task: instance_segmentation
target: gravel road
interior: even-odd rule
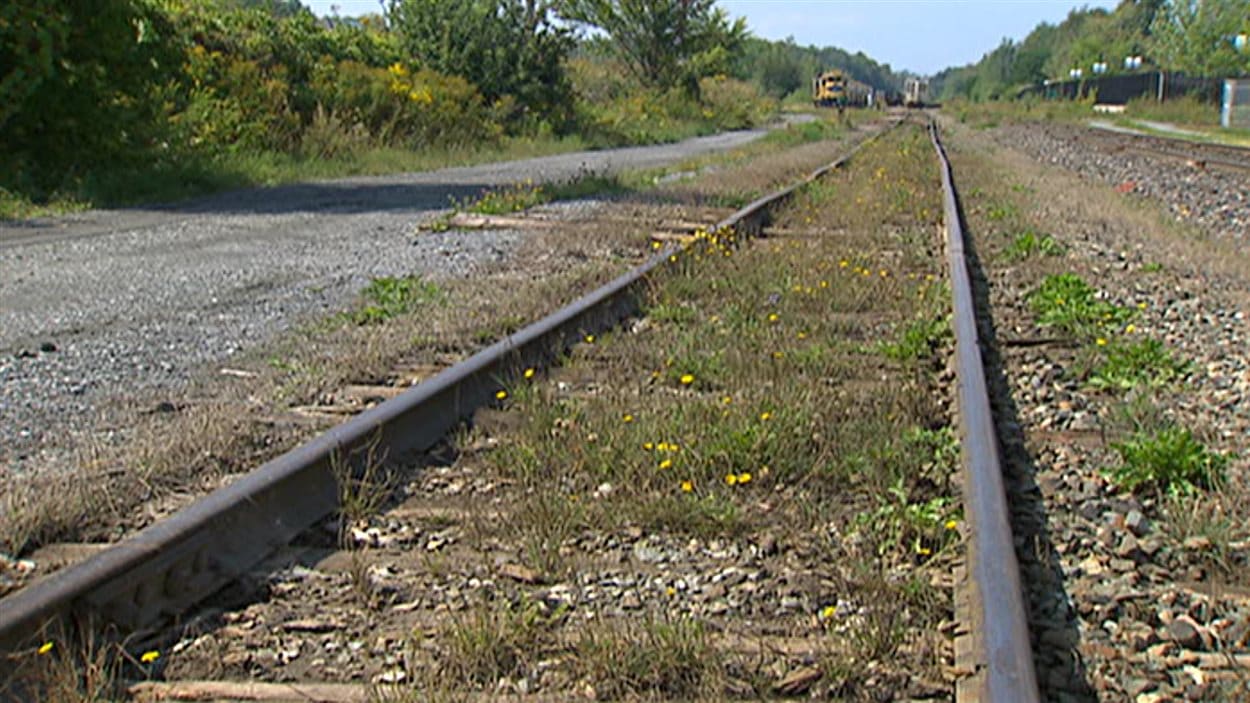
[[[237,191],[170,205],[90,212],[0,226],[0,477],[53,461],[63,433],[90,432],[108,425],[104,407],[139,390],[150,393],[182,387],[200,364],[223,361],[274,336],[299,320],[345,307],[373,277],[418,274],[431,278],[464,276],[513,254],[523,234],[505,231],[413,235],[415,225],[448,206],[449,198],[464,198],[488,187],[531,178],[538,182],[573,178],[583,172],[605,173],[662,166],[691,157],[741,146],[766,133],[758,129],[698,138],[674,144],[568,154],[428,172],[319,182]]]

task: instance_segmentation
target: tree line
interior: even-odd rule
[[[488,143],[515,136],[576,137],[593,146],[656,141],[757,123],[774,113],[777,100],[806,87],[812,73],[831,64],[842,65],[866,82],[885,85],[895,80],[890,70],[861,55],[757,39],[710,0],[386,0],[379,15],[319,19],[295,0],[16,0],[0,8],[0,194],[39,200],[63,194],[99,194],[118,173],[164,169],[191,178],[183,166],[191,162],[207,172],[243,163],[239,155],[271,153],[306,159],[336,159],[369,148],[417,149]]]
[[[1105,75],[1144,70],[1178,71],[1194,76],[1224,77],[1250,74],[1250,49],[1245,40],[1250,31],[1250,0],[1122,0],[1111,12],[1097,7],[1074,10],[1059,24],[1041,23],[1019,43],[1008,39],[973,65],[946,69],[933,78],[930,88],[944,97],[962,97],[975,100],[988,100],[1014,96],[1020,88],[1047,80],[1067,80],[1075,68],[1086,78],[1093,76],[1095,63]]]

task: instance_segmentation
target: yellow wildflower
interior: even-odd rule
[[[1144,310],[1148,308],[1147,303],[1143,301],[1138,303],[1137,306],[1139,309]]]
[[[41,645],[38,649],[38,654],[45,655],[52,651],[54,647],[54,642],[48,641]]]
[[[689,385],[693,383],[695,379],[694,374],[685,374],[680,377],[680,383],[683,385]]]
[[[737,475],[733,473],[728,473],[724,478],[725,483],[730,486],[734,486],[737,481]]]
[[[690,493],[693,492],[693,482],[690,480],[683,480],[681,483],[681,490],[686,493]]]
[[[953,531],[957,528],[958,524],[955,519],[949,519],[945,524],[945,529],[949,531]]]
[[[674,586],[670,586],[666,588],[666,596],[672,597],[676,595],[677,591]]]
[[[1130,334],[1135,333],[1136,329],[1135,325],[1131,324],[1130,324],[1126,326],[1125,331],[1126,334]]]
[[[495,395],[496,400],[503,400],[507,398],[507,391],[500,389]]]
[[[752,474],[749,472],[743,472],[738,474],[737,479],[737,484],[745,484],[751,482],[752,478]]]
[[[844,259],[839,262],[840,269],[841,268],[846,268],[850,265],[849,264],[848,260]]]
[[[658,468],[661,470],[665,470],[671,468],[674,462],[670,459],[665,459],[659,463]]]
[[[140,657],[140,661],[143,663],[151,663],[157,660],[160,656],[160,652],[155,650],[151,650],[143,653]]]
[[[589,344],[593,344],[595,340],[595,335],[591,334],[589,334],[585,336],[584,341]]]
[[[827,280],[821,280],[819,284],[820,288],[828,288],[828,284],[829,285]]]
[[[730,395],[726,395],[722,397],[722,403],[727,405],[732,403],[732,398]]]
[[[525,370],[523,375],[525,379],[532,379],[535,374],[535,369],[531,367],[526,369]]]
[[[654,241],[651,243],[651,247],[656,250],[660,249],[662,245],[659,241]]]
[[[830,619],[834,617],[837,613],[837,609],[835,605],[828,605],[821,609],[820,614],[821,619]]]
[[[622,421],[627,424],[633,422],[635,418],[632,414],[626,414],[623,416]]]
[[[669,449],[669,444],[666,442],[661,442],[656,446],[656,450],[660,452],[667,452]]]
[[[1106,339],[1101,337],[1100,337],[1096,339],[1096,345],[1100,346],[1104,346],[1108,343]]]
[[[760,421],[769,421],[772,417],[772,413],[769,411],[763,411],[759,416]]]
[[[771,322],[777,322],[779,319],[779,315],[776,313],[770,313],[768,316],[768,321]]]
[[[651,442],[646,442],[642,445],[644,449],[644,450],[649,451],[653,450],[655,445]]]

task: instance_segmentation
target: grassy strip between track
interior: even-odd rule
[[[439,281],[435,289],[417,279],[377,280],[363,292],[358,310],[306,324],[250,353],[229,360],[229,368],[247,380],[223,380],[216,366],[207,370],[211,377],[183,398],[171,398],[179,412],[142,415],[122,439],[100,440],[91,436],[74,447],[78,466],[36,479],[0,483],[0,552],[19,557],[42,545],[60,541],[110,541],[129,528],[151,521],[151,514],[137,519],[131,513],[139,503],[156,504],[159,513],[170,509],[161,499],[171,493],[204,493],[225,475],[247,471],[319,431],[317,423],[294,424],[281,419],[290,406],[306,404],[349,383],[380,383],[396,376],[396,366],[438,367],[482,347],[621,272],[645,251],[647,231],[613,225],[588,230],[589,242],[574,241],[559,233],[535,236],[522,255],[548,262],[571,253],[579,262],[560,271],[545,271],[520,279],[504,270],[482,273],[472,279]],[[698,203],[751,197],[828,161],[832,145],[846,134],[839,126],[824,121],[789,127],[739,150],[700,158],[675,169],[715,168],[717,172],[660,189],[648,185],[652,179],[626,174],[621,181],[641,199]],[[394,309],[368,294],[408,285],[431,293]],[[514,292],[507,300],[492,300],[492,280]],[[0,595],[8,589],[0,580]]]
[[[775,553],[743,566],[761,575],[752,589],[732,588],[710,601],[693,596],[702,573],[684,574],[679,560],[641,579],[640,612],[625,613],[607,603],[584,602],[556,612],[530,609],[537,597],[522,591],[469,603],[469,612],[417,635],[431,659],[415,664],[414,678],[460,690],[524,678],[546,691],[594,691],[598,697],[720,698],[729,693],[752,696],[784,691],[783,675],[810,667],[821,675],[806,686],[836,697],[888,690],[901,697],[944,689],[941,667],[951,653],[940,626],[950,618],[950,594],[943,589],[960,516],[949,485],[957,450],[934,374],[946,352],[948,307],[937,242],[940,188],[925,132],[913,126],[869,146],[844,170],[804,190],[778,220],[793,235],[736,248],[732,233],[709,232],[682,255],[647,295],[645,320],[625,331],[585,340],[550,380],[532,379],[498,392],[505,414],[515,416],[485,456],[464,453],[468,472],[513,488],[491,504],[505,515],[477,538],[476,549],[514,551],[543,581],[578,588],[596,579],[602,555],[578,553],[577,544],[605,543],[593,535],[636,534],[649,544],[699,551],[698,545],[726,545],[735,554],[769,554],[750,545],[776,544]],[[783,636],[799,648],[745,655],[718,642]]]

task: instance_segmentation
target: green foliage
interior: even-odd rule
[[[568,131],[572,115],[572,89],[562,65],[574,44],[569,32],[555,21],[552,2],[527,0],[391,0],[388,15],[398,34],[405,54],[418,64],[447,75],[461,76],[478,88],[486,99],[510,120],[520,119],[533,124],[540,122],[559,132]]]
[[[1038,255],[1047,256],[1062,256],[1065,251],[1064,246],[1049,235],[1040,235],[1030,230],[1016,236],[1006,251],[1006,256],[1013,260],[1024,260]]]
[[[693,95],[698,95],[700,78],[729,72],[732,57],[739,51],[747,33],[745,22],[742,18],[731,22],[725,9],[715,7],[714,0],[567,0],[561,13],[569,19],[604,31],[610,38],[615,52],[636,80],[644,85],[662,90],[683,88]]]
[[[1232,36],[1250,31],[1250,0],[1173,0],[1164,4],[1149,26],[1153,39],[1152,48],[1156,58],[1162,65],[1194,75],[1209,76],[1230,76],[1250,73],[1250,50],[1238,50],[1232,43]]]
[[[361,292],[368,304],[351,317],[358,324],[377,324],[401,315],[410,313],[423,303],[436,302],[442,299],[442,290],[435,283],[423,281],[419,276],[408,276],[403,278],[389,277],[376,278]]]
[[[1159,340],[1144,339],[1134,343],[1119,341],[1113,342],[1104,348],[1102,361],[1090,376],[1088,383],[1096,388],[1130,389],[1141,385],[1162,386],[1183,376],[1189,370],[1189,364],[1174,357]]]
[[[101,164],[120,159],[132,161],[137,150],[145,150],[159,137],[158,120],[165,73],[176,70],[179,60],[167,20],[153,0],[101,0],[67,3],[57,0],[24,0],[0,5],[0,66],[4,66],[0,89],[0,186],[43,195],[76,181]]]
[[[1038,317],[1039,324],[1056,328],[1078,337],[1092,337],[1106,328],[1119,326],[1132,317],[1134,310],[1116,305],[1098,298],[1097,291],[1076,274],[1066,273],[1048,276],[1037,290],[1029,296],[1029,301]]]
[[[1121,456],[1121,465],[1106,471],[1106,476],[1121,489],[1132,492],[1155,491],[1167,491],[1173,494],[1193,493],[1199,488],[1210,488],[1223,480],[1223,473],[1228,461],[1227,455],[1209,450],[1192,436],[1188,430],[1175,427],[1170,427],[1153,434],[1137,433],[1124,442],[1113,443],[1112,448]]]
[[[542,185],[535,185],[531,182],[524,182],[485,191],[476,199],[459,204],[456,209],[480,214],[497,215],[518,212],[546,202],[550,199]]]
[[[902,328],[897,340],[890,342],[885,342],[880,345],[881,353],[887,357],[899,361],[919,361],[930,357],[952,333],[946,317],[922,314]]]

